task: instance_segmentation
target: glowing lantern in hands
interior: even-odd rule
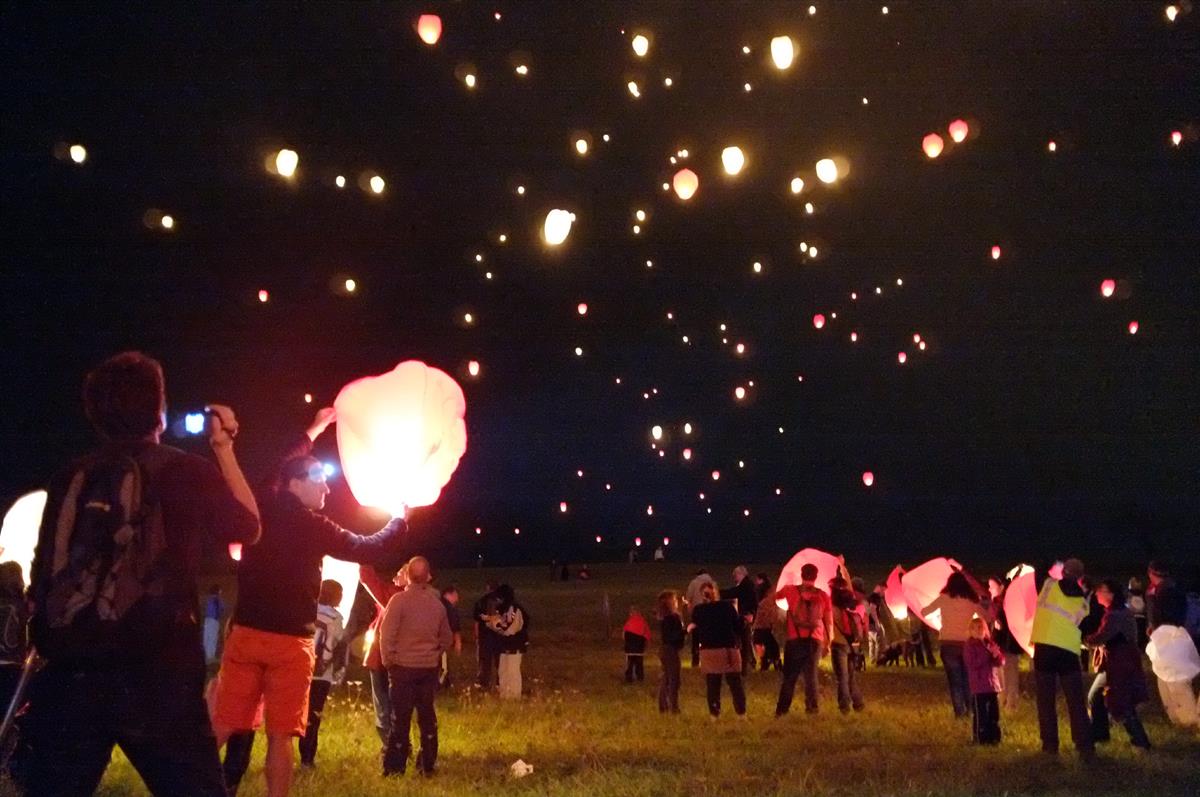
[[[26,584],[29,584],[31,567],[48,494],[44,489],[21,496],[5,514],[0,531],[0,561],[12,561],[20,564]]]
[[[419,38],[426,44],[432,46],[436,44],[439,40],[442,32],[442,22],[439,16],[432,14],[423,14],[417,19],[416,28]]]
[[[687,201],[695,194],[698,189],[699,182],[698,177],[692,170],[686,168],[679,171],[674,175],[673,182],[674,191],[681,200]]]
[[[787,69],[792,65],[795,54],[795,49],[794,44],[791,38],[787,36],[779,36],[774,38],[770,42],[770,49],[772,61],[777,69],[782,71]]]
[[[1036,612],[1037,594],[1034,570],[1030,566],[1022,564],[1014,568],[1007,574],[1010,582],[1004,594],[1003,606],[1007,623],[1014,640],[1032,657],[1033,646],[1031,641],[1034,617]]]
[[[547,215],[544,222],[543,235],[544,239],[549,246],[560,246],[568,236],[576,216],[568,211],[559,209],[552,209]]]
[[[450,376],[419,361],[405,361],[386,374],[359,379],[343,387],[335,401],[338,446],[345,477],[355,497],[365,506],[380,507],[398,516],[406,508],[433,505],[466,451],[465,399],[461,388]]]
[[[909,571],[903,575],[901,582],[905,598],[911,610],[928,625],[936,630],[941,630],[941,621],[940,610],[927,616],[922,616],[922,611],[934,601],[945,586],[957,563],[944,557],[931,560]]]
[[[884,598],[885,604],[896,620],[902,621],[907,619],[909,613],[908,604],[903,592],[902,581],[904,570],[902,566],[897,565],[891,572],[886,580]]]
[[[922,149],[929,159],[936,159],[942,152],[944,148],[944,141],[937,133],[930,133],[923,138],[922,145]]]
[[[950,123],[948,130],[951,139],[956,143],[960,143],[967,138],[969,131],[969,126],[963,119],[957,119]]]
[[[777,581],[776,586],[777,591],[786,586],[795,586],[801,584],[801,570],[805,564],[812,564],[816,566],[818,571],[815,586],[826,594],[830,594],[829,581],[839,575],[839,562],[838,558],[826,552],[816,549],[806,548],[794,555],[783,568]],[[786,601],[779,599],[776,604],[782,609],[786,609]]]
[[[343,592],[341,601],[337,608],[344,619],[348,620],[354,603],[359,583],[360,565],[336,559],[327,556],[322,559],[322,579],[337,581],[342,587]]]

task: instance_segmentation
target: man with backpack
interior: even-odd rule
[[[333,408],[320,409],[304,435],[299,435],[283,459],[274,488],[261,496],[263,534],[259,544],[244,551],[238,571],[238,594],[232,629],[226,639],[212,719],[220,746],[236,731],[253,729],[258,704],[263,701],[268,746],[265,768],[269,797],[281,797],[290,791],[295,745],[291,739],[305,736],[308,716],[307,706],[314,665],[313,647],[324,556],[361,564],[383,564],[396,558],[408,527],[402,515],[394,518],[379,531],[368,537],[349,531],[321,514],[329,489],[322,463],[311,456],[312,442],[336,420]]]
[[[165,417],[165,389],[161,364],[141,353],[126,352],[107,360],[87,375],[84,387],[85,413],[103,441],[100,447],[51,480],[32,571],[33,641],[47,665],[32,681],[27,722],[28,756],[17,773],[30,794],[89,794],[96,789],[118,744],[154,795],[206,797],[226,794],[217,749],[203,696],[205,665],[196,584],[203,540],[252,545],[259,537],[258,507],[232,451],[238,423],[230,408],[211,405],[208,436],[217,463],[159,444]]]
[[[804,676],[806,712],[813,714],[818,711],[817,671],[819,660],[828,653],[833,632],[832,604],[829,596],[814,585],[819,572],[815,564],[808,563],[801,568],[801,584],[782,587],[777,590],[777,596],[786,601],[787,637],[784,656],[784,674],[776,709],[776,718],[788,713],[793,699],[796,683],[800,675]]]

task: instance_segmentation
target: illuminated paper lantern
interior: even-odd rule
[[[746,389],[742,386],[737,386],[734,391],[735,399],[739,401],[743,400],[746,395]]]
[[[1116,281],[1112,279],[1106,279],[1102,281],[1100,289],[1103,297],[1110,298],[1114,294],[1116,287]]]
[[[651,430],[651,435],[654,440],[661,440],[663,435],[663,428],[659,425],[654,425]]]
[[[813,326],[817,329],[821,329],[824,327],[826,320],[824,314],[815,314],[812,320]]]
[[[1171,133],[1170,139],[1173,145],[1177,147],[1181,145],[1183,139],[1183,135],[1181,131],[1176,130]]]
[[[725,172],[730,176],[734,176],[740,173],[745,164],[745,156],[742,150],[736,146],[731,146],[723,149],[721,155],[722,164]]]
[[[1139,327],[1139,323],[1135,320],[1129,322],[1127,329],[1129,334],[1133,335],[1137,334]]]
[[[572,225],[576,218],[575,214],[561,209],[554,209],[549,211],[544,221],[543,236],[546,243],[551,246],[561,245],[569,235]]]
[[[229,543],[227,547],[228,554],[233,562],[240,562],[242,558],[243,548],[242,543]]]
[[[839,562],[836,556],[817,549],[807,548],[795,554],[784,566],[776,583],[777,592],[786,586],[796,586],[802,583],[801,570],[807,563],[815,565],[818,571],[815,586],[826,594],[830,594],[829,581],[839,575]],[[779,597],[776,604],[782,609],[787,610],[786,601]]]
[[[291,178],[295,175],[299,160],[298,154],[294,151],[290,149],[280,149],[276,155],[274,162],[276,172],[281,176],[287,178]]]
[[[800,194],[804,187],[804,183],[803,179],[797,176],[790,181],[790,190],[792,194]]]
[[[359,582],[360,565],[356,563],[351,563],[325,556],[322,565],[322,579],[337,581],[341,586],[343,591],[341,601],[337,607],[342,616],[344,621],[348,621],[355,599]]]
[[[359,379],[343,387],[335,401],[338,448],[347,483],[361,505],[383,508],[395,516],[407,508],[434,504],[466,451],[465,399],[461,388],[450,376],[419,361],[405,361],[386,374]]]
[[[950,123],[948,130],[951,139],[956,143],[961,143],[967,138],[969,131],[969,126],[963,119],[957,119]]]
[[[30,580],[32,563],[48,495],[45,490],[38,490],[22,496],[7,511],[0,526],[0,562],[12,561],[20,564],[26,585]]]
[[[672,183],[674,191],[680,199],[686,201],[691,199],[698,189],[699,183],[698,175],[691,170],[686,168],[679,171],[674,175]]]
[[[258,290],[257,297],[260,303],[265,303],[269,301],[269,292],[266,290]]]
[[[866,487],[872,487],[875,478],[873,472],[869,471],[864,471],[861,476],[862,482]]]
[[[792,65],[795,55],[795,48],[793,40],[787,36],[778,36],[771,39],[770,44],[770,51],[772,60],[776,68],[781,71],[786,70]]]
[[[991,256],[993,260],[999,260],[1001,256],[1002,252],[1001,247],[997,245],[993,245],[991,248]]]
[[[899,352],[897,356],[898,363],[902,365],[907,362],[907,354],[904,352]]]
[[[583,316],[587,314],[588,310],[588,304],[580,302],[577,306],[577,311],[578,315]]]
[[[432,14],[423,14],[417,19],[416,28],[419,38],[426,44],[430,46],[434,45],[439,41],[442,31],[442,22],[439,16]]]
[[[904,571],[902,566],[897,565],[891,572],[887,578],[885,586],[884,601],[894,618],[898,621],[903,621],[907,619],[909,614],[908,604],[904,594],[901,581]]]
[[[837,181],[839,174],[839,170],[835,161],[830,158],[825,158],[818,161],[815,166],[815,171],[818,179],[827,184],[831,184]]]
[[[1161,625],[1151,635],[1146,650],[1151,662],[1153,672],[1161,680],[1170,683],[1190,683],[1200,672],[1200,657],[1195,644],[1185,628],[1174,625]]]
[[[481,367],[479,362],[475,360],[468,361],[468,374],[472,377],[476,377],[480,374]]]
[[[1034,569],[1028,565],[1023,564],[1015,567],[1007,574],[1010,583],[1004,595],[1003,606],[1008,626],[1014,640],[1032,657],[1033,646],[1031,641],[1034,617],[1036,611],[1037,593]]]
[[[631,41],[631,46],[636,56],[640,58],[645,57],[648,52],[650,44],[648,37],[643,34],[636,34]]]
[[[77,164],[83,164],[86,160],[88,154],[86,148],[82,145],[76,144],[69,147],[69,156],[72,161]]]
[[[931,159],[937,158],[942,152],[944,148],[944,141],[937,133],[930,133],[923,138],[922,143],[922,148],[927,157]]]
[[[905,599],[913,613],[931,627],[940,631],[941,627],[940,609],[927,616],[922,616],[922,611],[934,601],[941,592],[954,570],[952,566],[953,560],[942,557],[931,560],[905,573],[901,580]]]

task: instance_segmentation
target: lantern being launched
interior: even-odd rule
[[[1032,634],[1033,622],[1036,611],[1037,593],[1034,569],[1028,565],[1021,564],[1014,568],[1007,574],[1010,582],[1004,594],[1004,611],[1012,637],[1029,655],[1033,656]]]
[[[47,500],[47,493],[44,489],[21,496],[5,514],[0,531],[0,561],[17,563],[21,566],[24,579],[28,583],[41,523]]]
[[[383,508],[397,516],[407,507],[419,507],[434,504],[466,451],[465,399],[461,388],[450,376],[419,361],[405,361],[386,374],[359,379],[343,387],[335,401],[338,447],[346,480],[361,505]]]
[[[342,599],[337,608],[344,618],[349,618],[353,606],[359,583],[360,565],[336,559],[327,556],[323,558],[322,569],[322,579],[338,581],[342,588]]]
[[[909,611],[907,602],[905,598],[901,581],[905,571],[902,566],[897,565],[888,576],[885,586],[884,600],[887,607],[897,621],[907,620]]]
[[[951,574],[955,571],[957,563],[953,560],[942,557],[928,561],[904,574],[901,581],[906,601],[913,612],[927,624],[936,630],[941,630],[941,614],[939,609],[926,617],[922,613],[937,597],[945,586]]]
[[[814,585],[828,595],[830,592],[829,581],[839,575],[839,562],[838,558],[826,552],[817,549],[807,548],[800,551],[791,558],[783,568],[778,579],[776,586],[777,591],[787,586],[795,586],[801,583],[801,570],[807,563],[817,566],[818,574]],[[782,609],[786,610],[786,601],[779,599],[776,604]]]
[[[674,175],[673,182],[673,187],[675,192],[680,199],[684,201],[690,200],[695,194],[698,189],[699,183],[699,179],[695,172],[686,168],[679,171]]]

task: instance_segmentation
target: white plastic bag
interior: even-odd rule
[[[1151,661],[1154,674],[1160,679],[1167,682],[1192,681],[1200,672],[1200,654],[1190,636],[1184,628],[1178,626],[1164,625],[1156,629],[1151,635],[1146,652]]]
[[[534,771],[534,767],[521,759],[517,759],[510,767],[511,774],[516,778],[522,778],[530,774]]]

